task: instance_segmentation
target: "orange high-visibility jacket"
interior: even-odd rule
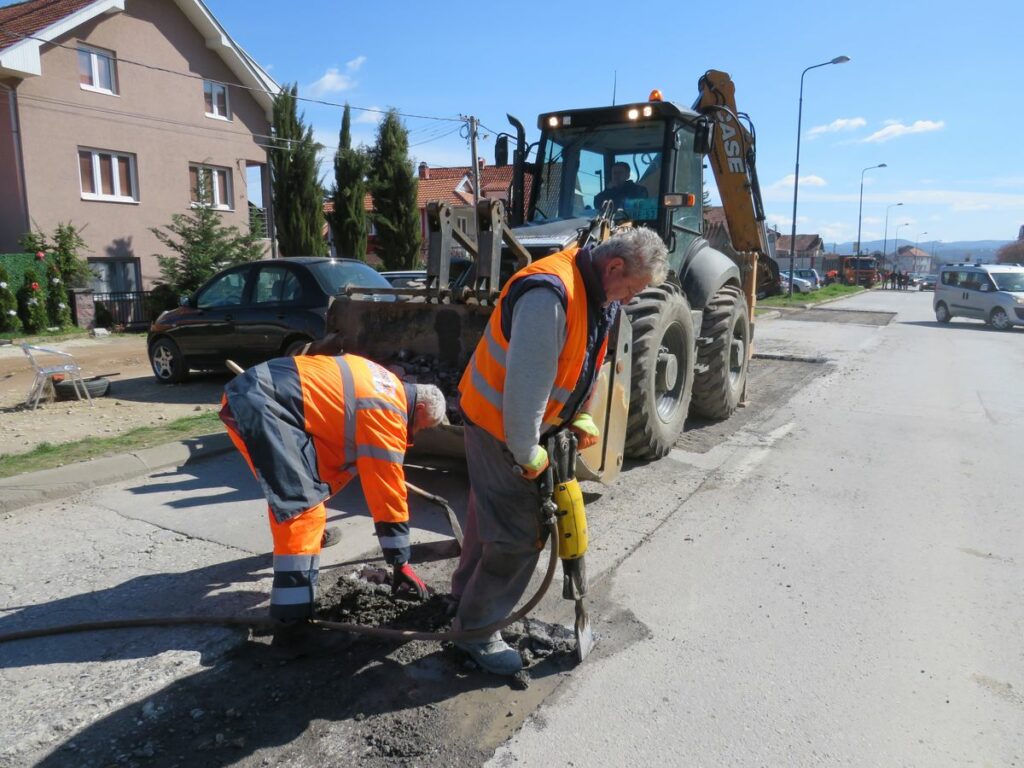
[[[587,354],[588,334],[588,297],[582,274],[576,263],[578,249],[575,245],[558,253],[539,259],[513,275],[503,288],[485,331],[460,381],[461,407],[468,419],[504,443],[503,404],[507,354],[509,343],[502,325],[502,305],[516,281],[534,276],[545,275],[555,277],[564,294],[567,326],[566,337],[559,356],[556,374],[543,416],[543,428],[558,427],[576,415],[567,412],[567,404],[579,381]],[[601,337],[593,372],[594,378],[599,371],[607,349],[607,335]]]
[[[367,503],[380,532],[381,524],[405,523],[409,518],[403,465],[415,404],[414,391],[381,365],[354,355],[281,357],[253,367],[227,384],[226,395],[234,427],[243,440],[272,512],[281,523],[328,499],[359,474]]]

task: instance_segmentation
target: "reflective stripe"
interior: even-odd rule
[[[311,586],[301,586],[284,588],[278,587],[272,588],[271,595],[271,605],[294,605],[309,604],[313,602],[313,594]]]
[[[400,464],[404,462],[404,452],[391,450],[382,447],[369,445],[360,445],[357,449],[357,458],[371,458],[389,461]]]
[[[356,401],[356,408],[360,410],[388,410],[400,414],[406,419],[408,415],[406,410],[395,404],[381,398],[358,398]]]
[[[492,357],[502,368],[506,368],[506,350],[502,348],[498,342],[494,337],[493,331],[489,326],[486,330],[483,336],[486,341],[488,351]]]
[[[568,400],[571,395],[571,391],[560,387],[557,387],[552,390],[551,399],[558,401],[560,404],[564,404]]]
[[[350,464],[355,461],[356,451],[356,413],[357,403],[355,393],[355,385],[351,369],[346,361],[341,357],[336,358],[342,378],[345,414],[344,437],[345,445],[344,456],[346,464]]]
[[[306,554],[302,555],[273,555],[273,567],[275,572],[282,572],[295,571],[306,572],[317,569],[319,565],[319,555],[313,555]]]
[[[382,549],[398,549],[410,547],[410,538],[408,534],[403,535],[387,536],[378,536],[379,542]]]
[[[472,382],[473,386],[480,395],[491,405],[499,411],[503,410],[503,394],[494,389],[484,378],[475,363],[475,354],[470,365]]]

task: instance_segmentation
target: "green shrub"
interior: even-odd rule
[[[47,298],[46,283],[40,281],[34,269],[30,269],[25,273],[22,286],[17,293],[18,305],[18,314],[24,329],[27,333],[38,333],[45,330],[48,326],[48,321],[46,304]]]
[[[51,262],[47,266],[47,313],[50,325],[58,327],[63,329],[72,326],[71,313],[68,301],[68,294],[67,289],[61,277],[61,273],[56,264]]]
[[[14,333],[21,330],[21,322],[17,312],[17,300],[11,288],[11,279],[4,266],[0,263],[0,332],[9,333]]]

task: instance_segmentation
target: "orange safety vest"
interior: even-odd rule
[[[579,382],[586,356],[588,339],[588,299],[583,277],[575,261],[579,248],[574,245],[562,251],[535,261],[512,276],[503,288],[483,335],[460,381],[459,388],[461,395],[460,406],[468,419],[504,443],[503,398],[506,369],[506,359],[509,343],[501,327],[502,305],[514,283],[524,278],[535,275],[548,275],[556,277],[562,285],[566,301],[567,334],[558,359],[556,375],[543,415],[543,426],[559,427],[575,414],[564,412],[570,397]],[[593,370],[596,378],[607,350],[607,336],[602,341]]]
[[[405,523],[409,518],[403,465],[410,425],[409,405],[404,384],[393,374],[373,361],[355,355],[282,357],[254,367],[230,382],[225,390],[233,426],[244,441],[274,517],[281,523],[328,499],[358,474],[368,506],[376,523]]]

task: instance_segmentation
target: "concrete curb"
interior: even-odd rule
[[[91,488],[138,477],[155,470],[172,466],[179,468],[233,450],[233,444],[226,433],[217,433],[160,445],[135,452],[100,458],[56,468],[0,479],[0,513],[5,513],[34,504],[61,499]]]

